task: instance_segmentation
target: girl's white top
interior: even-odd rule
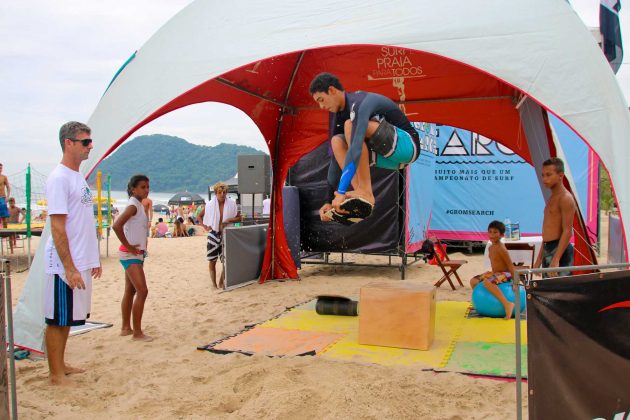
[[[138,249],[146,251],[147,247],[148,227],[148,219],[143,206],[134,196],[129,198],[129,206],[135,206],[137,210],[135,215],[128,219],[123,228],[124,234],[129,244],[132,245],[137,246]],[[141,255],[139,256],[133,256],[130,258],[143,259]]]

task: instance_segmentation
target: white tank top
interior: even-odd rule
[[[128,219],[123,228],[123,231],[130,245],[137,245],[140,250],[147,250],[148,224],[148,219],[143,206],[135,197],[129,197],[129,206],[135,206],[137,210],[135,215]]]

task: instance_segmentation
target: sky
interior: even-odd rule
[[[34,169],[43,174],[49,173],[61,158],[57,135],[59,127],[66,121],[73,120],[87,122],[109,82],[120,66],[175,14],[189,4],[192,0],[119,0],[97,1],[73,0],[35,0],[5,1],[0,6],[0,142],[0,163],[4,163],[4,174],[9,175],[23,171],[29,161]],[[147,125],[133,135],[160,133],[181,137],[195,144],[214,146],[223,141],[267,150],[262,136],[253,122],[239,110],[222,104],[210,103],[195,105],[172,112]],[[630,2],[625,6],[622,0],[621,23],[627,55],[617,78],[628,101],[630,95]],[[598,26],[599,0],[573,0],[570,2],[588,27]]]

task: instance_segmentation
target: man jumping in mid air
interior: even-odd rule
[[[320,208],[320,219],[325,222],[333,220],[346,224],[350,224],[363,220],[371,214],[375,201],[371,185],[370,166],[394,170],[399,170],[416,160],[420,154],[419,136],[405,115],[393,101],[386,97],[378,94],[359,91],[350,93],[344,92],[342,85],[335,75],[328,73],[321,73],[314,78],[310,86],[310,93],[321,109],[330,111],[329,130],[334,157],[331,161],[328,174],[329,194],[329,201]]]

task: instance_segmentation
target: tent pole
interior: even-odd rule
[[[287,95],[285,99],[285,103],[281,103],[277,101],[244,88],[226,80],[220,77],[213,79],[220,83],[239,91],[255,97],[278,106],[282,108],[293,109],[286,104]],[[293,79],[295,72],[291,80],[291,84],[293,83]],[[302,61],[301,60],[302,55],[301,55],[298,61]],[[288,93],[290,90],[290,84],[289,87]]]
[[[31,182],[31,172],[30,161],[27,166],[26,179],[26,210],[27,240],[27,261],[28,267],[30,270],[31,262],[31,238],[32,234],[31,227],[31,197],[32,193]]]
[[[285,105],[281,105],[280,116],[278,123],[276,135],[272,168],[277,165],[279,153],[280,140],[283,117],[287,109],[290,109],[293,113],[296,109],[286,106],[298,70],[305,53],[303,50],[296,61],[287,89],[284,100]],[[272,209],[271,213],[272,239],[271,270],[272,279],[275,275],[275,253],[276,249],[275,245],[276,237],[276,206],[277,192],[272,186]],[[273,178],[275,183],[279,178],[274,170]]]
[[[399,222],[398,231],[398,248],[397,252],[399,257],[401,257],[401,265],[400,269],[401,275],[401,280],[405,280],[406,250],[406,222],[407,224],[406,215],[406,200],[405,200],[407,185],[407,179],[406,174],[407,168],[398,170],[398,224]]]
[[[111,188],[111,175],[107,175],[107,206],[108,210],[107,217],[107,223],[108,227],[107,228],[106,251],[106,257],[109,257],[109,242],[110,230],[112,223],[112,219]]]

